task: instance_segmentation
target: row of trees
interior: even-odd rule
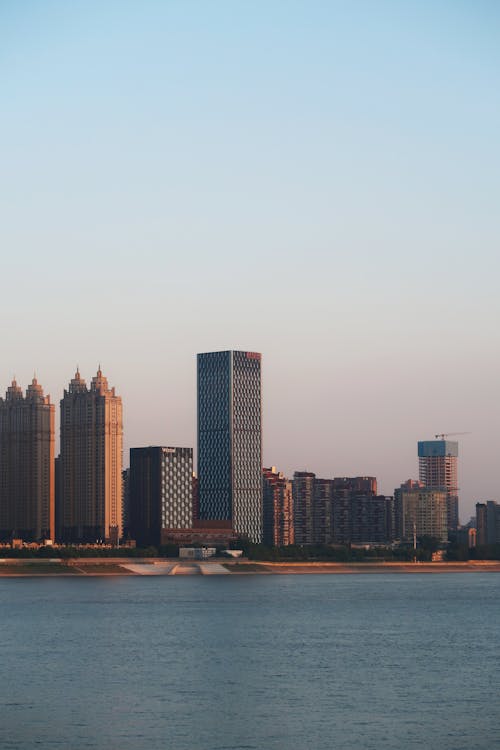
[[[416,553],[413,549],[406,546],[398,548],[380,547],[371,549],[357,548],[346,546],[314,545],[301,546],[297,545],[282,547],[270,547],[243,542],[242,546],[246,557],[251,560],[262,561],[328,561],[332,562],[391,561],[410,561],[416,557],[421,561],[429,561],[432,557],[432,553],[439,548],[439,540],[429,537],[420,537]]]
[[[329,561],[333,562],[388,561],[411,561],[416,557],[420,561],[429,561],[440,545],[439,539],[424,536],[419,538],[416,553],[411,546],[403,546],[396,548],[357,549],[345,546],[311,545],[304,546],[294,545],[283,547],[271,547],[261,544],[253,544],[244,539],[231,544],[233,548],[242,549],[244,556],[250,560],[261,561]],[[107,558],[122,557],[136,558],[159,557],[170,558],[179,556],[179,544],[166,544],[158,547],[135,548],[129,547],[102,547],[82,548],[70,546],[11,549],[9,546],[0,550],[0,558],[60,558],[64,559],[77,558]],[[446,559],[450,561],[485,560],[500,560],[500,545],[486,545],[470,549],[453,541],[446,550]],[[217,547],[218,552],[222,552],[223,547]]]

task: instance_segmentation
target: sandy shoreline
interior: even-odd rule
[[[432,574],[466,572],[500,572],[500,561],[436,562],[430,563],[382,562],[355,563],[305,562],[264,562],[216,560],[200,561],[181,561],[173,559],[85,558],[65,560],[4,559],[0,561],[0,577],[31,577],[52,576],[56,577],[155,575],[218,575],[222,574],[241,575],[256,574],[261,575],[354,574],[370,574],[383,573],[404,574],[427,573]]]

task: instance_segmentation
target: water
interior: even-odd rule
[[[424,747],[442,750],[492,750],[500,746],[500,575],[492,573],[429,575],[353,575],[166,577],[0,579],[0,686],[0,750],[48,749],[195,750],[351,750],[416,750]]]

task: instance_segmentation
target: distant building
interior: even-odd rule
[[[395,522],[394,499],[389,496],[377,495],[377,481],[375,477],[361,477],[347,478],[334,478],[332,487],[334,519],[334,542],[340,544],[367,544],[384,545],[392,542],[395,537]]]
[[[500,544],[500,504],[494,501],[487,501],[486,503],[476,503],[476,529],[477,531],[476,542],[478,546]]]
[[[325,479],[316,477],[314,481],[314,489],[312,515],[312,541],[314,544],[325,545],[331,544],[333,540],[333,490],[334,480],[330,479]]]
[[[128,468],[122,471],[122,534],[124,538],[130,537],[130,469]]]
[[[436,490],[443,489],[447,492],[447,524],[449,532],[456,532],[459,523],[458,498],[458,478],[457,474],[458,452],[458,442],[441,439],[441,440],[418,441],[419,473],[419,478],[427,488]]]
[[[350,498],[351,508],[351,526],[349,543],[354,544],[367,544],[382,545],[392,542],[394,538],[393,527],[393,497],[388,496],[353,493]]]
[[[193,509],[193,523],[199,520],[199,484],[197,474],[193,471],[192,482],[192,487]]]
[[[15,537],[28,541],[54,540],[55,532],[54,405],[50,403],[50,396],[44,396],[41,386],[34,377],[24,396],[15,379],[7,390],[5,399],[0,399],[0,540]]]
[[[293,482],[295,538],[297,544],[387,544],[394,539],[395,529],[394,498],[377,495],[377,482],[375,477],[340,477],[331,479],[317,478],[312,472],[295,472]]]
[[[212,547],[199,547],[201,548],[179,547],[179,558],[184,559],[190,559],[201,560],[210,558],[215,556],[217,552],[216,548]]]
[[[385,499],[374,503],[377,496],[377,481],[375,477],[368,477],[337,477],[332,480],[333,526],[333,540],[336,544],[367,543],[378,543],[390,541],[392,537],[384,521],[385,516],[379,508],[381,502],[386,506]]]
[[[314,506],[315,484],[316,475],[311,472],[299,471],[294,473],[292,485],[293,491],[294,529],[295,543],[299,545],[312,544],[314,540]]]
[[[487,530],[487,516],[486,512],[487,508],[486,503],[476,503],[476,531],[477,533],[476,537],[477,545],[482,546],[487,544],[488,535]]]
[[[140,547],[163,544],[164,530],[183,530],[192,529],[193,525],[192,479],[193,473],[193,448],[188,448],[156,446],[130,449],[130,533]]]
[[[474,522],[474,526],[467,525],[463,526],[459,526],[457,531],[455,539],[459,546],[466,547],[471,549],[476,547],[477,533],[476,534],[475,520]]]
[[[263,524],[262,483],[262,418],[261,395],[261,354],[244,351],[222,351],[199,354],[197,360],[198,408],[198,452],[199,514],[202,521],[231,521],[235,532],[255,543],[262,542]]]
[[[181,529],[170,529],[166,528],[161,530],[161,544],[172,543],[182,545],[225,546],[234,545],[238,538],[237,534],[233,531],[231,521],[202,521],[198,520],[193,522],[193,528]]]
[[[284,546],[294,544],[294,527],[292,482],[285,478],[283,474],[277,471],[275,467],[263,468],[263,543],[270,546]]]
[[[394,499],[394,519],[395,539],[399,540],[403,540],[403,530],[402,507],[399,489],[396,493],[395,494]],[[408,480],[401,484],[400,489],[413,490],[424,488],[424,484],[419,480],[408,479]]]
[[[99,367],[88,389],[78,370],[61,400],[61,448],[60,457],[62,508],[58,514],[61,520],[61,536],[63,542],[117,542],[122,535],[122,443],[123,439],[122,400],[109,385]]]
[[[434,490],[409,480],[395,491],[395,502],[398,508],[397,515],[399,522],[398,537],[406,541],[412,541],[415,533],[417,537],[426,536],[433,537],[444,543],[448,540],[447,505],[447,490]]]
[[[477,534],[476,529],[475,527],[471,527],[467,529],[467,545],[469,549],[475,548],[477,545]]]
[[[62,498],[63,494],[62,481],[62,468],[60,456],[56,456],[54,464],[55,464],[55,539],[59,542],[62,538]]]
[[[360,476],[356,477],[338,477],[333,479],[333,486],[334,492],[338,492],[339,489],[347,489],[352,492],[357,493],[376,495],[378,490],[377,484],[377,480],[375,477],[367,476]]]

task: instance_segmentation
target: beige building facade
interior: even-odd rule
[[[117,542],[122,535],[122,482],[123,436],[122,401],[113,388],[109,388],[107,379],[99,368],[89,388],[77,371],[61,401],[61,462],[60,499],[61,507],[58,514],[60,525],[59,537],[65,542]]]
[[[456,532],[459,524],[458,469],[458,442],[441,439],[418,442],[419,472],[419,479],[427,488],[436,490],[445,489],[447,493],[447,523],[449,532]]]
[[[436,538],[443,542],[447,542],[448,538],[447,507],[447,492],[443,490],[433,490],[422,486],[409,488],[401,487],[395,494],[400,507],[402,534],[402,538],[407,541],[412,541],[415,530],[417,537],[428,536]]]
[[[0,399],[0,539],[4,540],[16,537],[29,541],[54,540],[55,532],[54,424],[55,408],[50,402],[50,396],[45,396],[42,387],[34,376],[24,395],[15,379],[7,390],[5,399]]]

